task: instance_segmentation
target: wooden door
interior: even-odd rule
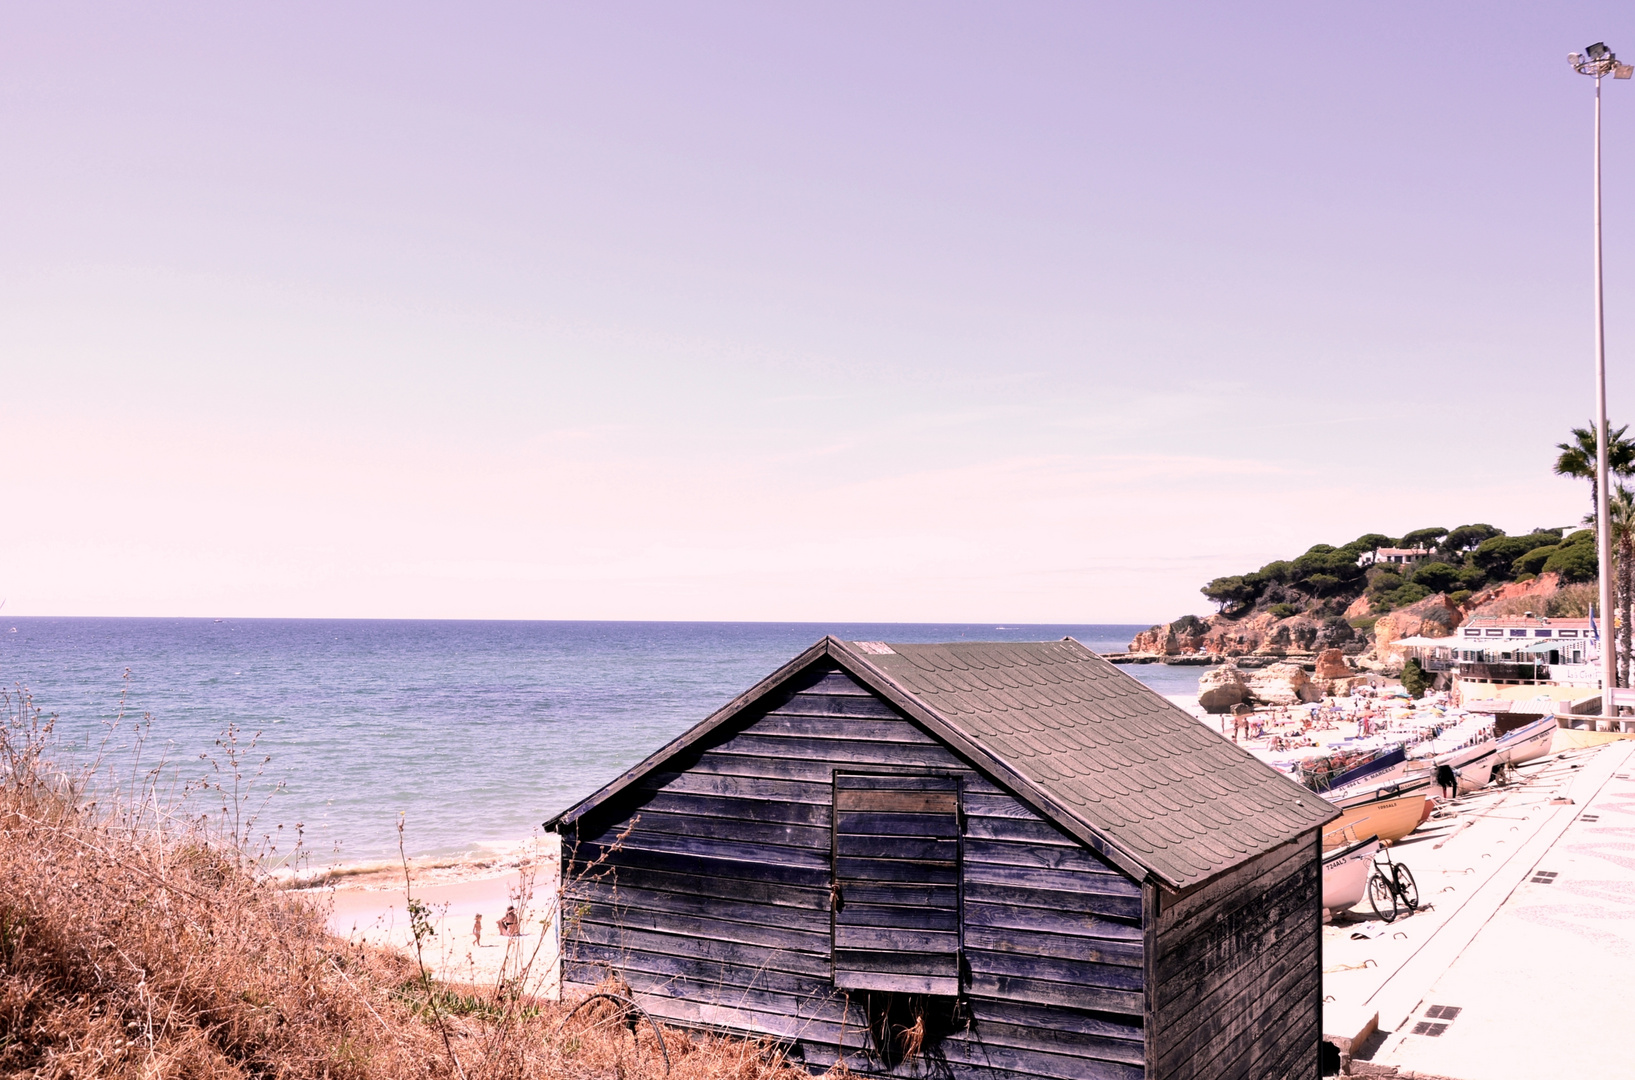
[[[933,775],[879,775],[836,772],[834,776],[834,834],[833,979],[838,988],[950,995],[959,993],[960,919],[959,862],[959,778]]]

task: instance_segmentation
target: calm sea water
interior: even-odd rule
[[[83,746],[100,741],[126,689],[126,716],[151,717],[149,751],[162,750],[182,776],[201,774],[228,724],[258,736],[267,789],[281,780],[261,823],[303,824],[311,849],[320,861],[363,861],[395,855],[397,814],[405,815],[409,854],[446,854],[505,846],[530,835],[548,817],[605,783],[830,632],[847,640],[917,641],[1078,639],[1097,651],[1122,651],[1141,626],[541,622],[13,618],[0,624],[0,684],[27,686],[39,707],[58,716],[58,732]],[[1167,695],[1196,694],[1198,669],[1142,665],[1123,669]]]

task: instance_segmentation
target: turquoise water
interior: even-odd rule
[[[101,741],[126,689],[126,716],[151,718],[147,754],[162,750],[180,777],[203,776],[228,724],[258,735],[256,761],[267,757],[261,790],[273,793],[260,823],[302,827],[317,859],[363,861],[395,855],[397,815],[404,814],[409,854],[450,854],[506,845],[530,835],[545,818],[602,785],[829,633],[850,640],[924,641],[1077,639],[1099,651],[1122,651],[1142,625],[1025,626],[898,624],[675,623],[16,618],[0,625],[0,683],[27,686],[39,707],[58,716],[58,733],[83,748]],[[1140,665],[1123,669],[1165,694],[1196,694],[1198,669]],[[129,718],[115,744],[129,746]]]

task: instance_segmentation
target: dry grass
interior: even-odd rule
[[[1501,616],[1520,616],[1528,612],[1541,616],[1553,618],[1586,617],[1591,604],[1598,603],[1597,586],[1593,583],[1568,584],[1548,594],[1513,597],[1482,606],[1482,613]]]
[[[605,1001],[591,1002],[569,1019],[571,1005],[538,1001],[516,992],[432,984],[411,958],[361,949],[328,934],[322,914],[304,900],[273,885],[249,850],[241,798],[213,816],[181,820],[159,800],[156,769],[118,787],[94,785],[95,770],[63,771],[51,765],[51,727],[22,695],[6,695],[0,723],[0,1076],[67,1077],[516,1078],[659,1080],[666,1072],[656,1035],[644,1022],[631,1031],[623,1009]],[[772,1047],[756,1042],[664,1029],[674,1080],[792,1080],[807,1074],[785,1064]]]

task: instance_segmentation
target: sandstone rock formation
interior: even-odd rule
[[[1279,656],[1291,653],[1307,653],[1352,642],[1357,635],[1350,625],[1341,618],[1300,615],[1280,618],[1268,610],[1234,619],[1220,614],[1202,620],[1191,617],[1171,624],[1156,626],[1137,635],[1130,645],[1130,651],[1170,656],[1203,655],[1223,658],[1250,655]]]
[[[1318,656],[1313,674],[1314,680],[1331,680],[1349,677],[1354,673],[1346,663],[1342,651],[1337,648],[1330,648],[1325,650]]]
[[[1205,672],[1199,679],[1199,705],[1209,713],[1225,713],[1235,706],[1247,702],[1250,696],[1249,685],[1243,674],[1232,661],[1228,660],[1225,664]]]
[[[1254,702],[1266,705],[1291,705],[1318,700],[1321,695],[1320,689],[1313,685],[1307,673],[1300,664],[1283,662],[1252,672],[1248,677],[1249,691]]]
[[[1408,606],[1381,616],[1374,626],[1374,646],[1376,653],[1383,654],[1392,643],[1402,638],[1419,635],[1432,638],[1448,636],[1465,618],[1463,610],[1442,594],[1435,594]]]

